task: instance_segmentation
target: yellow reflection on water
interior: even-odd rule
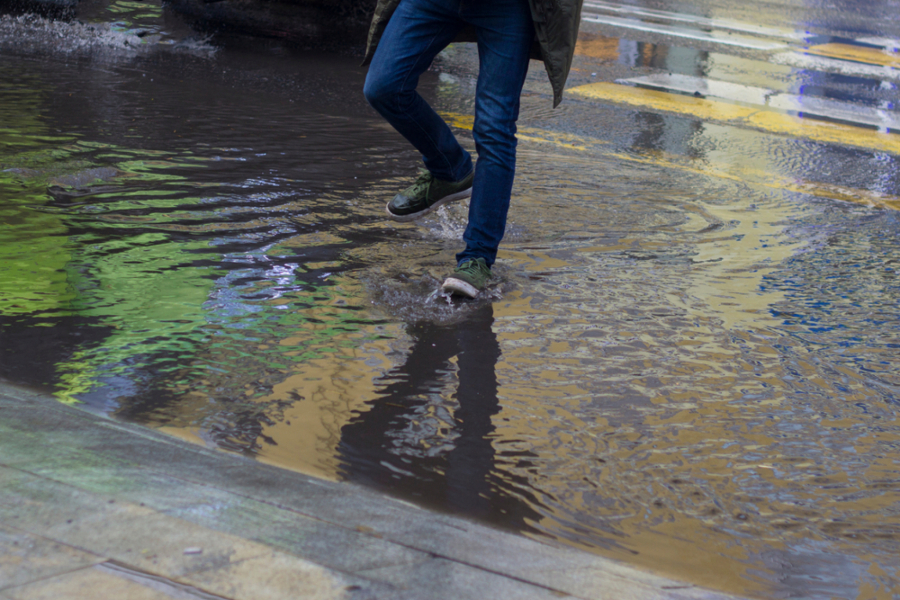
[[[355,414],[366,411],[365,402],[376,396],[376,379],[392,366],[387,358],[392,352],[386,341],[367,342],[357,349],[303,363],[281,383],[275,386],[272,394],[261,400],[300,398],[284,415],[284,419],[264,428],[264,434],[278,441],[278,445],[268,448],[262,456],[263,462],[279,465],[287,464],[306,473],[329,479],[338,479],[340,466],[337,448],[341,438],[341,430]],[[282,343],[291,343],[289,338]]]

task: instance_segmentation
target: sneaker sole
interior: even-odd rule
[[[406,215],[397,215],[390,211],[390,202],[386,206],[386,211],[391,219],[398,222],[408,222],[416,220],[429,214],[442,206],[452,202],[471,197],[472,188],[471,188],[443,197],[432,205],[424,210]]]
[[[467,282],[453,277],[449,277],[442,283],[442,290],[464,295],[470,298],[475,298],[479,294],[480,290]]]

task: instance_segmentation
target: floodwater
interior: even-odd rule
[[[720,590],[769,598],[891,598],[900,584],[900,368],[900,279],[900,212],[836,199],[898,196],[897,156],[703,123],[688,118],[572,101],[552,114],[540,71],[534,68],[524,97],[519,167],[510,224],[491,290],[476,302],[451,302],[435,293],[458,248],[466,208],[454,206],[416,225],[385,221],[383,203],[416,172],[416,154],[364,104],[358,59],[238,41],[217,49],[200,40],[176,40],[152,51],[5,52],[0,71],[0,377],[51,391],[64,402],[299,471],[369,485],[410,500],[541,538],[549,538]],[[423,79],[423,92],[450,116],[467,112],[471,56],[461,49]],[[819,187],[772,184],[813,178]],[[629,69],[653,53],[641,47]],[[471,146],[462,116],[460,137]]]

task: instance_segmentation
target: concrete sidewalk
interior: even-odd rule
[[[502,532],[472,522],[428,511],[350,484],[325,481],[257,463],[253,460],[196,446],[141,427],[108,420],[37,394],[0,385],[0,599],[200,599],[223,598],[255,600],[312,598],[383,599],[543,599],[570,597],[589,599],[724,599],[728,597],[642,572],[597,556]]]

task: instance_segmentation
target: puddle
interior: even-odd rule
[[[10,57],[0,68],[0,377],[49,390],[63,401],[292,469],[371,485],[423,504],[593,551],[723,590],[772,598],[877,595],[898,580],[898,398],[900,220],[895,212],[839,202],[770,183],[827,171],[836,182],[877,177],[883,194],[896,193],[892,156],[838,149],[635,110],[573,103],[552,118],[572,136],[602,136],[585,150],[535,135],[521,146],[510,226],[490,292],[472,301],[448,300],[435,292],[452,264],[465,219],[465,204],[454,205],[417,225],[397,225],[384,219],[384,202],[416,173],[416,155],[365,106],[357,60],[268,48],[255,51],[225,47],[208,56],[170,53],[73,64],[54,56]],[[464,69],[452,77],[425,76],[423,89],[449,112],[458,111],[467,86]],[[551,119],[531,95],[522,111],[534,129]]]

